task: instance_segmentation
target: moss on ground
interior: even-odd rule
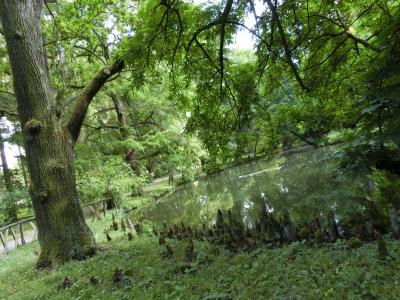
[[[171,258],[161,259],[158,238],[150,235],[150,225],[145,225],[145,233],[140,236],[135,235],[132,241],[128,241],[123,232],[111,231],[112,242],[106,242],[104,231],[111,222],[111,215],[101,221],[88,221],[101,248],[97,255],[84,261],[72,261],[52,271],[37,271],[34,267],[39,246],[35,243],[22,247],[6,256],[0,256],[0,299],[398,299],[400,295],[400,242],[387,239],[387,245],[391,258],[381,262],[378,257],[377,242],[365,243],[359,248],[351,250],[345,241],[319,246],[308,246],[302,243],[296,243],[278,248],[270,248],[263,246],[250,253],[244,252],[233,254],[221,248],[217,256],[213,247],[204,242],[195,242],[196,259],[191,264],[184,261],[184,241],[168,241],[175,253]],[[122,269],[124,273],[122,280],[115,283],[113,279],[113,273],[116,268]],[[64,290],[62,284],[67,275],[72,285]]]

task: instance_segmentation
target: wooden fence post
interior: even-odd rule
[[[15,246],[16,249],[18,245],[18,244],[15,233],[14,232],[12,228],[12,226],[10,226],[9,228],[9,232],[10,231],[12,236],[14,240]]]
[[[21,240],[21,244],[24,245],[25,243],[24,235],[23,230],[23,224],[21,221],[19,224],[19,228]]]
[[[35,224],[31,221],[29,223],[34,231],[34,236],[33,234],[32,240],[36,240],[35,239],[37,236],[37,228]]]
[[[0,238],[2,242],[3,246],[5,248],[5,252],[7,255],[8,251],[8,245],[7,240],[4,236],[2,231],[0,231]]]
[[[96,203],[92,205],[90,205],[88,206],[93,215],[93,220],[101,220],[101,217],[99,213],[98,212],[97,205]]]
[[[13,239],[14,239],[15,247],[29,243],[37,239],[38,232],[37,227],[34,222],[35,222],[35,217],[33,216],[11,224],[9,224],[1,228],[0,229],[0,239],[6,254],[10,250],[8,242],[8,237],[10,233]],[[88,208],[92,213],[94,218],[101,219],[101,206],[103,206],[103,210],[104,216],[106,216],[107,210],[107,199],[91,202],[93,203],[88,203]],[[33,235],[31,238],[30,232],[24,232],[23,224],[28,222],[33,230]],[[117,214],[118,212],[117,207],[115,207]],[[17,237],[18,233],[19,230],[19,237]],[[25,234],[27,235],[25,240]],[[12,228],[15,227],[15,229]]]

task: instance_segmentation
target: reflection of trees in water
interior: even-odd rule
[[[304,219],[309,220],[320,215],[325,215],[328,210],[333,207],[339,207],[342,213],[350,212],[357,207],[362,200],[363,195],[359,190],[361,178],[348,175],[345,175],[341,178],[337,176],[337,164],[334,160],[323,160],[324,151],[315,151],[299,155],[286,157],[277,176],[281,178],[271,178],[271,181],[280,182],[285,189],[281,189],[276,196],[271,197],[272,202],[272,206],[279,210],[288,208],[293,218],[297,221]]]
[[[195,188],[186,186],[188,187],[182,188],[178,188],[173,195],[169,196],[168,198],[157,204],[154,213],[157,217],[156,216],[155,220],[160,222],[164,221],[175,224],[182,222],[188,223],[192,223],[192,220],[200,220],[201,216],[202,206],[205,200],[201,197],[204,193],[201,188]]]
[[[278,214],[284,210],[288,209],[294,221],[299,222],[312,219],[320,215],[325,215],[330,208],[336,207],[341,216],[354,211],[364,199],[364,180],[359,176],[352,174],[337,176],[337,166],[334,160],[324,160],[325,151],[321,150],[301,154],[278,158],[272,161],[251,163],[228,169],[221,173],[215,174],[193,184],[189,184],[178,187],[174,194],[157,204],[152,214],[154,219],[161,222],[165,220],[169,223],[178,223],[182,221],[189,224],[194,224],[203,222],[209,224],[214,221],[218,209],[231,210],[236,219],[242,219],[246,223],[253,222],[258,216],[263,201]],[[265,195],[264,200],[260,195]]]

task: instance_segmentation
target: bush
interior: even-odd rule
[[[22,190],[17,190],[10,192],[4,192],[0,194],[0,225],[4,225],[13,221],[17,219],[18,209],[26,205],[26,201],[23,203],[20,201],[24,199],[29,199],[28,191],[20,189]]]
[[[87,203],[106,198],[110,198],[114,200],[117,205],[121,203],[124,194],[129,194],[138,195],[146,182],[145,177],[138,177],[133,174],[130,168],[121,158],[117,157],[118,158],[113,157],[91,169],[92,170],[77,171],[77,185],[81,200],[82,203]]]

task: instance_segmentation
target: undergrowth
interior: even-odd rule
[[[400,242],[386,238],[389,255],[388,260],[382,261],[378,258],[377,241],[367,243],[356,249],[348,248],[348,242],[339,240],[335,244],[315,245],[306,245],[300,242],[277,248],[262,246],[251,252],[232,253],[221,248],[217,250],[205,242],[195,242],[196,259],[190,263],[185,261],[184,249],[185,241],[168,241],[175,254],[170,258],[161,258],[158,238],[150,234],[150,224],[145,224],[145,232],[129,241],[121,231],[111,231],[112,241],[107,242],[103,230],[109,227],[111,217],[109,215],[100,221],[88,221],[94,232],[100,247],[99,252],[93,257],[84,261],[72,261],[52,271],[40,271],[33,269],[39,248],[38,242],[20,248],[0,258],[0,299],[7,299],[205,299],[384,299],[398,299],[400,295]],[[117,267],[123,271],[122,281],[114,282],[113,274]],[[71,286],[63,288],[63,283],[66,276]]]

